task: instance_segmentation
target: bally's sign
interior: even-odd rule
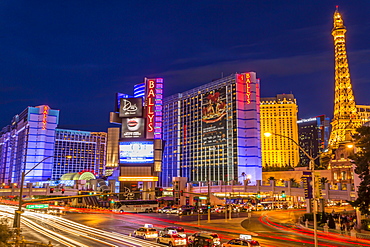
[[[141,98],[121,98],[120,101],[119,117],[130,117],[128,118],[137,117],[142,117],[143,111],[143,99]]]

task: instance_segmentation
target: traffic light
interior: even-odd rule
[[[180,196],[183,196],[183,190],[180,190]]]
[[[54,188],[50,188],[50,193],[54,193]]]
[[[283,198],[287,198],[286,197],[285,191],[282,191],[281,197]]]
[[[65,192],[65,188],[62,188],[61,191],[62,194],[66,193]]]
[[[259,191],[258,191],[256,196],[258,200],[259,199],[261,198],[261,195]]]
[[[163,188],[156,187],[155,190],[155,196],[157,197],[161,197],[163,194]]]
[[[208,203],[207,208],[210,209],[211,209],[211,205],[212,204]]]

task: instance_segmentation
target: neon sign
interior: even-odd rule
[[[146,126],[146,139],[162,139],[162,115],[163,93],[163,78],[157,78],[155,79],[146,79],[146,119],[147,117]]]
[[[155,95],[155,80],[153,79],[149,79],[147,83],[148,83],[147,86],[147,136],[152,138],[154,130],[154,115]]]
[[[250,104],[251,102],[251,94],[250,87],[251,89],[250,85],[251,81],[250,80],[250,74],[249,73],[245,74],[246,76],[246,104]]]
[[[42,130],[46,130],[47,121],[48,111],[49,110],[48,106],[44,106],[43,114],[42,125]]]

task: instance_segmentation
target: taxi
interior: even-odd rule
[[[174,246],[186,246],[187,244],[187,238],[180,235],[175,231],[174,232],[170,231],[168,232],[170,233],[165,233],[161,235],[157,238],[157,243],[162,243],[166,244],[171,247]]]
[[[141,227],[134,231],[133,236],[137,237],[141,237],[145,239],[156,238],[158,237],[158,233],[157,229],[153,228],[153,225],[149,224],[147,224],[143,227]]]
[[[222,247],[233,247],[238,246],[236,247],[242,246],[255,247],[259,247],[261,246],[258,241],[252,239],[251,235],[247,235],[241,234],[239,238],[230,240],[226,243],[222,244]]]

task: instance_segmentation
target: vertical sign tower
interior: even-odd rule
[[[346,52],[346,43],[345,38],[346,28],[344,25],[343,20],[337,8],[334,14],[334,25],[332,33],[334,39],[335,53],[335,86],[334,109],[333,119],[331,123],[332,127],[329,143],[329,147],[332,149],[336,149],[339,143],[353,140],[352,139],[352,135],[361,124],[361,122],[357,112],[356,105],[351,83],[348,62]]]

